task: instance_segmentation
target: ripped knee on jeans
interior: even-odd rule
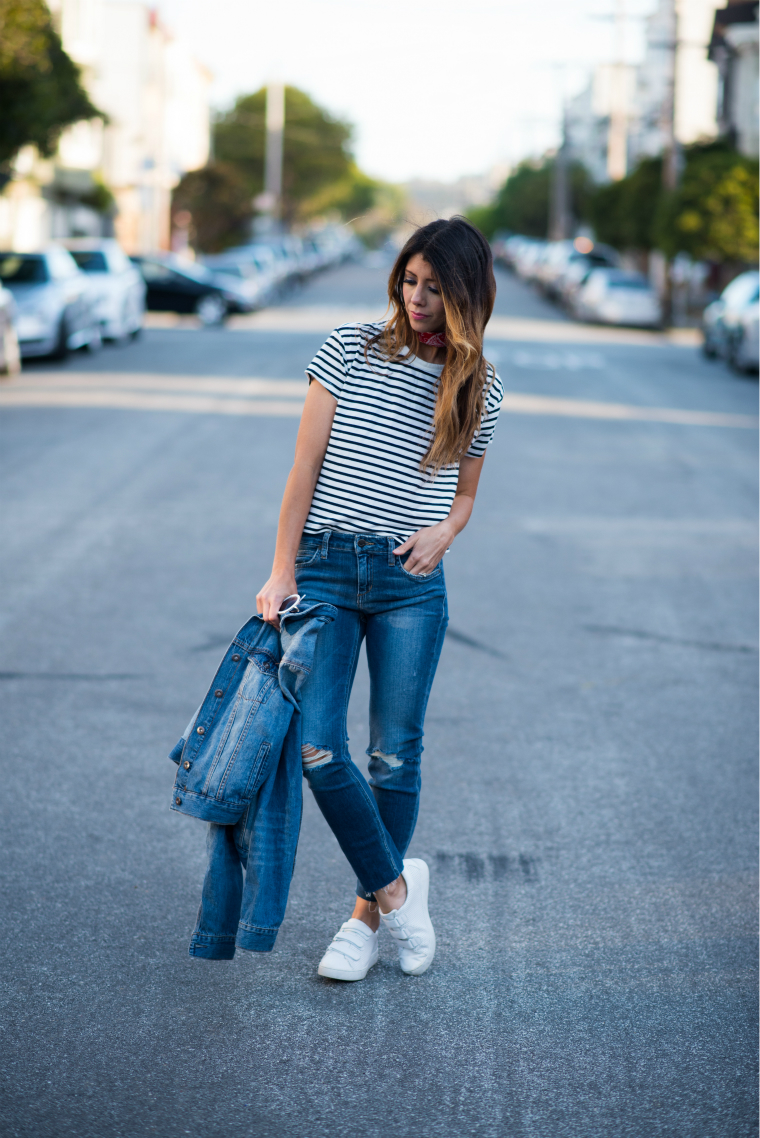
[[[301,748],[303,770],[309,770],[327,764],[332,760],[333,755],[329,749],[317,747],[305,743]]]
[[[386,763],[390,768],[395,769],[402,766],[404,761],[403,759],[399,759],[396,754],[388,754],[378,749],[376,749],[371,752],[371,758],[379,759]]]

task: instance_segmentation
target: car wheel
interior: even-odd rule
[[[215,293],[209,293],[204,296],[198,301],[195,311],[202,324],[209,326],[219,325],[223,323],[227,315],[227,307],[223,299]]]
[[[62,317],[59,325],[56,343],[51,355],[52,359],[63,360],[69,355],[68,336],[68,328],[66,318]]]
[[[93,354],[101,350],[103,343],[101,332],[99,327],[95,327],[92,332],[91,336],[86,346],[88,352]]]

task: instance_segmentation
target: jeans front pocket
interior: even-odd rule
[[[301,568],[312,563],[319,555],[321,546],[320,543],[314,544],[310,542],[302,542],[296,554],[295,565],[296,568]]]
[[[398,569],[399,567],[406,578],[417,581],[430,581],[441,575],[442,569],[442,559],[433,570],[426,574],[415,574],[408,571],[403,565],[400,557],[396,558]]]

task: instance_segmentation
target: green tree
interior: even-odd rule
[[[91,102],[81,83],[79,69],[63,49],[60,38],[51,21],[50,11],[43,0],[0,0],[0,166],[7,166],[22,146],[34,144],[45,157],[54,153],[61,133],[67,126],[79,121],[104,116]]]
[[[186,173],[172,193],[172,215],[176,216],[182,211],[188,211],[192,217],[190,239],[193,248],[206,253],[215,253],[247,241],[253,210],[251,194],[245,180],[234,166],[228,163],[214,162],[201,169]]]
[[[598,188],[591,200],[589,214],[598,238],[620,249],[637,250],[661,249],[670,259],[679,252],[687,252],[694,260],[707,260],[717,263],[756,263],[758,243],[758,161],[742,156],[722,140],[708,144],[698,144],[684,149],[682,174],[678,188],[670,193],[662,185],[662,161],[660,157],[643,158],[627,178]]]
[[[590,197],[588,215],[598,239],[619,249],[642,250],[652,249],[656,243],[654,225],[662,193],[662,160],[660,156],[643,158],[632,173],[625,178],[599,187]]]
[[[343,185],[347,203],[353,194],[360,196],[361,184],[350,152],[351,126],[331,116],[297,88],[285,87],[285,121],[283,145],[283,219],[288,222],[313,215],[322,209],[321,197],[329,188]],[[214,151],[217,160],[233,166],[244,180],[252,198],[264,190],[266,88],[262,88],[255,93],[238,99],[232,109],[218,119],[213,129]]]
[[[470,210],[467,216],[490,239],[497,230],[506,230],[541,238],[547,235],[549,219],[551,190],[555,158],[545,158],[540,160],[528,160],[521,162],[507,179],[491,205]],[[572,214],[579,220],[586,219],[590,192],[589,176],[581,164],[572,163],[569,170],[569,178]]]
[[[686,150],[684,170],[677,191],[662,194],[654,226],[656,244],[669,257],[683,251],[696,260],[707,260],[717,263],[758,263],[758,162],[738,153],[724,143],[719,142],[708,145],[696,145]]]

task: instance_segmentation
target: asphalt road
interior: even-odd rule
[[[168,810],[174,767],[166,758],[270,569],[279,499],[292,454],[304,366],[325,337],[300,316],[314,306],[383,308],[383,270],[353,265],[323,277],[287,302],[284,329],[149,329],[140,342],[55,366],[38,363],[0,390],[2,506],[3,934],[2,1136],[324,1138],[347,1135],[441,1138],[734,1138],[756,1134],[756,447],[746,416],[756,414],[757,385],[700,359],[693,347],[558,328],[557,312],[502,273],[497,313],[517,323],[487,345],[509,389],[531,399],[503,417],[488,456],[473,521],[446,557],[451,623],[428,714],[421,814],[411,853],[431,864],[431,910],[440,941],[436,962],[421,979],[402,976],[389,939],[366,982],[350,985],[318,979],[316,963],[352,904],[352,874],[308,793],[288,913],[273,954],[212,963],[187,957],[204,867],[204,826]],[[357,762],[367,746],[365,673],[359,672],[349,727]],[[636,419],[636,408],[710,412],[705,423]],[[246,376],[273,381],[229,405]],[[628,420],[605,417],[604,406],[633,407]],[[519,341],[520,320],[539,322]]]

